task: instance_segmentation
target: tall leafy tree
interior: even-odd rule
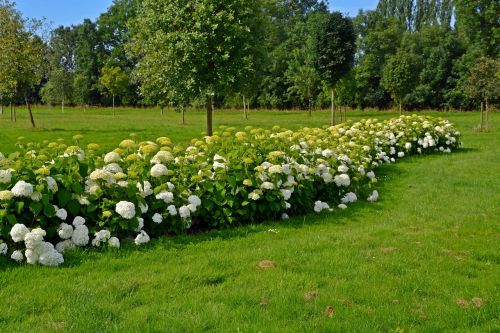
[[[254,25],[259,21],[255,18],[263,13],[262,6],[257,1],[243,0],[228,1],[222,0],[202,0],[194,2],[188,2],[180,0],[164,0],[158,1],[144,0],[143,9],[139,15],[136,24],[137,33],[131,43],[131,50],[139,59],[136,74],[142,84],[141,93],[146,96],[150,94],[157,95],[159,91],[175,102],[184,101],[188,98],[204,96],[207,118],[207,135],[212,135],[212,118],[213,108],[212,99],[216,93],[230,93],[246,73],[248,57],[255,49],[249,42],[254,40],[253,36],[259,29]],[[155,86],[149,83],[155,81]]]
[[[356,50],[355,43],[356,38],[352,21],[338,12],[334,12],[329,14],[322,24],[317,29],[315,38],[316,62],[317,69],[320,74],[322,79],[328,84],[331,89],[331,125],[335,124],[335,91],[336,83],[352,68],[354,61],[354,55]]]
[[[400,114],[402,114],[402,105],[405,97],[412,89],[415,85],[416,70],[414,64],[419,61],[415,58],[413,54],[405,52],[398,52],[388,60],[383,71],[382,83],[386,89],[390,92],[394,100],[398,105]]]
[[[113,115],[115,115],[115,97],[123,95],[126,91],[128,87],[129,83],[129,77],[121,68],[117,66],[111,67],[104,67],[102,70],[102,74],[99,79],[99,82],[102,86],[105,91],[109,93],[112,97],[112,105]]]

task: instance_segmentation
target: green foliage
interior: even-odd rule
[[[400,106],[400,109],[404,98],[412,90],[416,83],[414,79],[416,70],[415,63],[418,63],[418,59],[412,54],[402,52],[398,52],[388,60],[383,71],[382,84],[391,94],[394,99]]]
[[[483,57],[477,60],[476,65],[472,68],[469,76],[466,82],[465,91],[470,98],[482,101],[494,101],[500,99],[500,60]]]
[[[120,96],[126,92],[129,84],[129,78],[127,74],[123,72],[121,68],[116,66],[112,67],[106,67],[102,68],[102,73],[99,79],[99,82],[106,91],[110,94],[114,96]]]
[[[344,17],[339,12],[335,12],[328,15],[322,23],[317,28],[315,35],[315,49],[317,70],[321,77],[330,87],[334,87],[338,80],[348,73],[352,66],[354,61],[354,55],[356,50],[355,43],[355,37],[353,25],[351,19]]]

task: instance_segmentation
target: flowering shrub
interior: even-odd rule
[[[286,219],[291,215],[331,210],[335,207],[343,209],[360,198],[373,202],[380,196],[373,188],[377,181],[374,171],[380,164],[392,162],[407,155],[440,152],[448,153],[460,146],[460,135],[448,121],[428,117],[405,116],[385,121],[367,120],[324,128],[303,128],[294,132],[276,126],[271,130],[248,127],[237,133],[234,128],[221,127],[221,131],[210,137],[192,140],[189,146],[174,146],[169,138],[161,137],[154,141],[138,142],[128,139],[121,142],[118,148],[102,156],[97,144],[89,144],[85,152],[80,146],[67,146],[60,142],[36,144],[19,142],[17,152],[6,157],[0,153],[0,254],[9,255],[14,261],[46,265],[57,265],[63,262],[62,252],[75,246],[120,247],[120,239],[132,239],[136,245],[147,243],[151,237],[172,233],[178,233],[191,228],[219,228],[234,224],[254,223],[272,219]]]

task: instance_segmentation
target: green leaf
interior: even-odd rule
[[[15,203],[15,208],[18,215],[21,215],[23,209],[25,205],[26,204],[22,201],[19,201]]]
[[[11,225],[15,225],[17,222],[17,220],[15,216],[11,214],[9,215],[7,215],[7,219]]]
[[[41,212],[43,208],[43,204],[40,202],[32,202],[29,206],[29,208],[34,215],[37,216]]]
[[[53,205],[49,203],[49,204],[44,205],[44,215],[50,218],[54,216],[56,212],[56,211]]]
[[[69,201],[66,207],[69,213],[74,216],[78,215],[80,210],[80,206],[79,202],[75,200],[70,200],[72,201]]]
[[[67,203],[71,200],[71,193],[65,189],[60,189],[57,194],[59,205],[61,207],[65,207]]]

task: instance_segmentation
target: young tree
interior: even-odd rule
[[[0,76],[4,82],[0,87],[0,91],[9,91],[12,96],[18,91],[22,92],[28,110],[31,126],[35,128],[35,123],[31,107],[30,94],[32,88],[40,83],[44,69],[44,59],[46,48],[42,40],[35,32],[41,26],[41,22],[35,20],[29,21],[22,18],[20,13],[15,9],[12,3],[6,0],[0,0]]]
[[[402,105],[404,97],[412,90],[416,83],[417,79],[414,64],[417,62],[411,53],[400,51],[393,56],[390,57],[385,66],[383,71],[382,84],[390,93],[395,102],[399,105],[399,113],[402,114]]]
[[[158,90],[165,92],[173,102],[184,101],[188,98],[204,96],[207,116],[207,135],[212,135],[213,96],[217,93],[229,93],[238,87],[238,82],[245,77],[249,57],[256,49],[251,43],[259,30],[257,16],[263,14],[262,7],[258,1],[246,0],[227,1],[223,0],[200,0],[195,2],[180,0],[146,0],[134,26],[135,34],[130,44],[131,52],[139,58],[135,73],[141,84],[141,93],[145,96],[158,95]]]
[[[471,70],[465,85],[465,92],[470,98],[481,101],[481,116],[480,129],[482,130],[484,126],[483,115],[483,102],[486,110],[486,127],[489,127],[489,118],[488,114],[490,101],[498,100],[500,97],[500,60],[485,57],[481,57],[476,64]]]
[[[335,94],[336,82],[352,69],[356,49],[355,44],[356,37],[351,19],[344,17],[338,12],[334,12],[329,14],[323,24],[317,29],[315,45],[317,58],[316,62],[317,70],[320,74],[323,80],[328,84],[331,89],[331,117],[330,124],[335,125]]]
[[[126,92],[129,84],[129,78],[127,74],[120,69],[122,68],[114,66],[115,67],[104,67],[102,70],[102,74],[99,79],[99,82],[107,92],[112,95],[112,103],[113,115],[115,115],[115,96],[120,96]]]

